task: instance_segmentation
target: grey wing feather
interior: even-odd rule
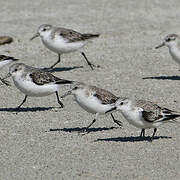
[[[30,76],[31,77],[33,82],[38,85],[42,85],[50,83],[61,84],[68,84],[72,83],[72,81],[61,79],[55,76],[48,72],[42,71],[35,71],[31,73]]]
[[[98,37],[99,37],[99,34],[82,34],[73,30],[69,29],[61,28],[59,28],[59,32],[58,30],[59,35],[68,40],[68,42],[73,42],[82,41],[93,38]]]
[[[150,101],[138,100],[137,103],[138,107],[142,108],[143,109],[142,114],[143,117],[145,121],[149,122],[153,122],[162,118],[163,118],[162,112],[161,109],[162,111],[161,107],[158,106],[158,105],[151,102]]]
[[[180,114],[177,112],[170,110],[166,108],[162,108],[156,104],[152,103],[153,102],[140,100],[137,103],[139,104],[139,108],[140,107],[143,109],[142,114],[143,117],[145,121],[150,122],[161,121],[165,121],[174,119],[180,116]]]
[[[145,121],[149,122],[153,122],[161,119],[162,117],[163,119],[163,115],[159,114],[155,114],[157,113],[151,111],[151,112],[144,111],[143,110],[142,115]]]
[[[92,86],[91,89],[94,90],[95,93],[92,95],[98,98],[102,103],[103,104],[112,104],[116,102],[118,98],[118,97],[115,96],[115,95],[110,92],[106,90],[102,89]]]

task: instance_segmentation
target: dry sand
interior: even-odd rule
[[[81,81],[109,90],[117,95],[135,97],[153,101],[170,109],[180,110],[179,82],[180,78],[179,66],[171,58],[166,47],[155,51],[154,47],[159,44],[164,36],[170,33],[178,33],[180,29],[180,1],[150,0],[68,0],[30,0],[0,1],[1,10],[0,16],[1,22],[0,35],[8,35],[14,37],[14,43],[0,47],[1,54],[10,55],[20,59],[26,64],[39,67],[47,67],[53,64],[57,59],[57,55],[44,47],[39,38],[31,42],[29,40],[41,24],[47,23],[76,30],[80,32],[101,33],[101,37],[95,40],[83,49],[90,61],[102,67],[93,71],[88,67],[79,52],[63,55],[61,64],[56,67],[54,74],[60,77]],[[180,152],[180,124],[165,124],[158,129],[156,139],[151,143],[146,140],[142,141],[138,138],[140,130],[128,124],[119,112],[115,113],[115,117],[123,122],[124,127],[120,129],[112,121],[111,116],[101,116],[91,129],[91,133],[84,136],[79,135],[78,131],[92,121],[93,116],[84,111],[73,101],[73,97],[68,97],[64,102],[66,108],[60,109],[56,101],[55,95],[42,98],[28,98],[20,113],[16,114],[14,108],[23,100],[24,95],[13,86],[9,87],[1,85],[0,91],[1,97],[0,109],[1,113],[0,134],[0,179],[4,180],[39,179],[62,179],[66,180],[77,179],[129,179],[147,180],[156,179],[180,179],[180,162],[179,158]],[[1,77],[7,72],[8,66],[1,71]],[[147,136],[152,135],[153,130],[147,130]],[[67,87],[58,93],[63,94]]]

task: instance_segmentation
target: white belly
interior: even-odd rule
[[[153,124],[143,120],[141,114],[141,112],[136,112],[132,111],[134,112],[127,112],[129,113],[125,112],[122,112],[123,115],[129,123],[138,128],[142,128],[140,129],[144,128],[144,129],[148,128],[152,128],[154,127]]]
[[[75,99],[78,104],[85,110],[90,113],[97,114],[95,113],[103,114],[111,108],[111,106],[109,105],[104,105],[97,101],[98,100],[94,97],[88,97],[90,98],[84,97],[78,97],[80,96],[76,97],[75,95]]]
[[[52,50],[52,51],[57,53],[60,54],[72,52],[77,50],[84,46],[87,43],[84,41],[75,42],[69,43],[65,42],[63,38],[59,37],[60,38],[56,38],[56,40],[46,39],[42,39],[43,44],[49,49]]]
[[[32,96],[37,97],[46,96],[51,94],[57,91],[58,91],[59,87],[60,86],[52,84],[42,85],[37,85],[34,83],[33,82],[21,79],[20,80],[17,78],[13,78],[15,86],[22,92],[26,95],[28,96]]]
[[[171,48],[169,51],[174,61],[178,63],[179,65],[180,63],[180,52],[177,48],[173,47],[175,48]]]

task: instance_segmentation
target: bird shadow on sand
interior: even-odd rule
[[[153,77],[147,77],[141,78],[144,80],[150,79],[163,80],[180,80],[180,76],[157,76]]]
[[[25,108],[23,107],[19,109],[15,108],[0,108],[0,112],[4,111],[7,112],[18,112],[16,113],[21,112],[30,112],[43,111],[47,111],[54,108],[55,107],[35,107],[29,108],[31,107],[27,107]]]
[[[84,132],[86,129],[86,127],[81,127],[83,128],[77,127],[73,128],[69,128],[57,129],[50,129],[48,130],[52,132],[53,131],[62,131],[71,133],[72,132]],[[105,127],[99,128],[101,127],[97,128],[89,128],[87,132],[86,130],[87,133],[93,132],[104,131],[113,130],[111,129],[116,129],[119,127],[108,127],[110,128]]]
[[[71,67],[59,67],[51,69],[50,72],[56,72],[69,71],[76,69],[79,69],[84,67],[82,66],[75,66]]]
[[[152,142],[152,141],[150,136],[144,137],[137,136],[135,137],[130,136],[132,137],[120,137],[110,138],[98,139],[93,142],[97,142],[100,141],[115,142],[136,142],[145,141]],[[153,142],[154,140],[163,139],[170,139],[173,137],[163,136],[156,136],[153,138]]]

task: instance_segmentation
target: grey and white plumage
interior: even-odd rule
[[[173,60],[179,64],[180,64],[180,36],[176,34],[170,34],[165,37],[163,42],[158,46],[155,48],[157,49],[161,47],[166,46],[169,48],[169,52]]]
[[[126,98],[121,98],[117,100],[115,104],[115,107],[108,111],[106,112],[110,112],[114,110],[120,110],[125,118],[126,118],[128,122],[138,128],[140,128],[142,129],[140,137],[141,136],[145,136],[145,129],[154,128],[154,132],[152,138],[153,138],[157,130],[157,127],[164,123],[169,121],[174,122],[173,120],[176,118],[180,117],[180,113],[171,110],[166,108],[161,107],[158,105],[152,102],[143,100],[133,100]]]
[[[18,61],[20,59],[17,59],[13,57],[4,55],[0,55],[0,69],[6,65],[10,64],[10,63]]]
[[[1,69],[5,66],[13,62],[15,62],[19,60],[13,57],[4,55],[0,55],[0,69]],[[9,85],[11,84],[8,82],[8,81],[1,78],[0,79],[1,81],[8,86]]]
[[[114,107],[114,104],[118,98],[115,95],[108,91],[104,89],[99,88],[95,86],[91,86],[83,83],[75,83],[74,85],[73,83],[73,88],[61,97],[63,98],[67,96],[68,95],[74,95],[75,100],[80,106],[81,107],[88,112],[96,115],[94,120],[86,127],[86,132],[90,126],[96,121],[99,115],[103,115],[107,111]],[[118,124],[119,126],[123,126],[122,125],[121,121],[115,120],[115,119],[112,113],[111,112],[111,117],[112,117],[114,122]]]
[[[99,37],[99,34],[83,34],[73,30],[54,26],[46,24],[42,24],[38,29],[38,31],[31,39],[31,40],[39,36],[40,36],[43,43],[47,48],[54,52],[58,54],[59,57],[57,62],[52,65],[51,68],[53,68],[56,64],[60,62],[61,59],[60,58],[61,54],[68,53],[75,51],[83,47],[88,41],[89,40],[93,38]],[[89,66],[93,69],[93,64],[90,63],[84,53],[83,51],[82,54],[84,57]]]
[[[43,71],[40,69],[25,65],[26,64],[21,63],[17,63],[10,66],[9,70],[9,74],[6,77],[12,76],[15,86],[22,92],[25,94],[25,98],[18,108],[20,108],[25,101],[28,96],[35,97],[40,97],[47,96],[51,94],[56,93],[57,99],[59,104],[63,107],[63,105],[61,101],[59,99],[58,92],[61,86],[61,85],[74,83],[71,81],[59,78],[53,75],[49,72]]]

